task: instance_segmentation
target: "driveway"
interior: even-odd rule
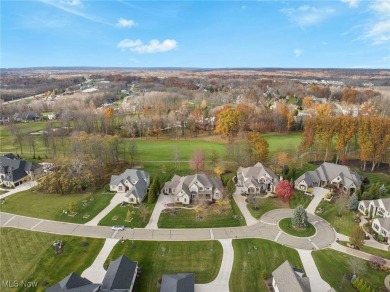
[[[303,250],[297,249],[297,250],[299,254],[305,271],[307,277],[309,277],[311,291],[322,292],[326,292],[330,291],[331,288],[329,284],[322,279],[315,263],[311,255],[312,251],[307,250]]]
[[[326,194],[330,192],[329,190],[321,187],[314,187],[313,190],[313,195],[314,197],[306,209],[307,213],[314,214],[317,207]]]
[[[98,223],[111,211],[118,205],[124,201],[125,197],[125,193],[121,194],[119,194],[117,193],[111,200],[109,205],[91,220],[89,222],[85,223],[85,225],[92,226],[98,226]]]
[[[158,229],[158,228],[157,224],[162,210],[166,209],[166,204],[171,203],[172,201],[172,197],[169,195],[160,194],[149,221],[147,225],[146,224],[145,229]]]
[[[13,189],[1,189],[7,191],[5,194],[1,195],[0,194],[0,199],[3,199],[7,197],[16,193],[24,191],[32,188],[37,185],[37,182],[35,181],[28,181],[30,182],[26,182],[18,186]]]
[[[239,208],[246,221],[246,224],[249,225],[253,225],[259,222],[258,221],[258,220],[252,216],[247,207],[247,202],[245,202],[245,201],[247,197],[240,195],[234,194],[236,195],[233,195],[234,200]]]
[[[230,275],[232,270],[234,258],[234,250],[232,244],[232,239],[225,239],[223,240],[219,240],[222,246],[223,250],[223,256],[220,269],[218,274],[216,278],[211,282],[207,284],[195,284],[195,292],[208,292],[212,291],[217,292],[229,292],[229,283]]]
[[[82,272],[81,277],[84,277],[94,283],[102,283],[104,277],[106,273],[106,271],[103,267],[105,261],[109,255],[114,246],[116,245],[119,240],[120,239],[113,239],[110,238],[106,239],[104,244],[101,250],[95,259],[95,260],[91,266]]]

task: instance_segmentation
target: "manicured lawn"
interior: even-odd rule
[[[375,255],[385,258],[390,260],[390,251],[381,250],[379,249],[367,246],[361,246],[360,249],[361,251]],[[348,241],[340,241],[339,243],[345,246],[347,246]]]
[[[267,240],[259,239],[241,239],[237,240],[233,240],[234,254],[234,262],[229,284],[230,288],[230,291],[268,291],[267,286],[265,285],[260,277],[262,271],[265,270],[268,277],[269,275],[286,260],[290,262],[292,266],[303,270],[303,268],[298,252],[295,250]]]
[[[314,260],[322,278],[327,282],[335,289],[341,292],[356,291],[350,282],[346,279],[344,279],[344,275],[352,275],[352,270],[349,265],[348,260],[353,257],[333,250],[327,249],[325,250],[312,251],[312,255]],[[383,288],[379,291],[384,291],[384,279],[388,274],[384,272],[378,271],[371,268],[367,265],[367,269],[365,273],[361,276],[365,281],[369,283],[371,287],[378,291],[379,288]]]
[[[308,223],[308,226],[304,229],[301,230],[294,227],[291,222],[291,218],[285,218],[279,221],[279,227],[285,232],[291,235],[299,237],[308,237],[314,235],[316,231],[315,227],[312,224]]]
[[[1,267],[0,272],[1,284],[3,280],[34,281],[38,282],[38,287],[30,290],[33,291],[43,291],[56,283],[73,271],[80,274],[91,265],[97,255],[103,246],[104,240],[98,239],[56,235],[9,228],[0,228],[0,259]],[[59,255],[55,254],[51,246],[53,242],[58,240],[62,240],[64,244],[63,253]],[[18,290],[23,292],[23,289]]]
[[[207,283],[212,281],[217,275],[219,271],[222,259],[222,245],[217,241],[172,242],[138,241],[130,241],[128,240],[123,243],[118,243],[114,248],[108,258],[106,265],[111,261],[124,254],[133,260],[138,262],[142,270],[141,276],[136,280],[135,291],[160,291],[156,286],[157,282],[161,280],[163,274],[186,273],[195,273],[195,283]]]
[[[267,134],[261,134],[262,137],[266,139],[269,144],[269,151],[272,152],[276,152],[281,148],[285,150],[292,149],[297,149],[301,142],[302,137],[302,133],[290,133],[286,135],[286,134],[273,133],[269,133]]]
[[[99,225],[108,226],[119,225],[123,225],[127,227],[138,228],[142,228],[146,226],[149,221],[151,215],[153,211],[155,204],[143,203],[146,208],[147,208],[148,212],[148,216],[145,217],[145,220],[140,216],[139,211],[139,207],[137,206],[135,207],[132,205],[121,207],[121,205],[116,206],[114,209],[99,222]],[[127,222],[126,219],[128,210],[132,211],[132,218],[130,222]]]
[[[390,176],[387,174],[379,173],[363,172],[360,170],[358,170],[359,174],[360,174],[364,177],[366,177],[369,179],[370,183],[369,185],[364,188],[367,190],[368,190],[370,185],[374,184],[378,184],[377,183],[381,185],[384,184],[388,191],[386,197],[390,197]]]
[[[267,198],[258,198],[255,200],[259,200],[259,210],[255,210],[253,209],[254,205],[252,204],[248,204],[247,207],[250,212],[252,216],[258,219],[267,212],[276,209],[282,208],[286,208],[288,207],[287,203],[284,202],[278,198],[273,198],[269,197]]]
[[[183,209],[179,209],[176,213],[176,215],[172,215],[171,213],[161,213],[158,223],[158,228],[198,228],[221,227],[227,227],[242,226],[246,225],[246,222],[234,200],[232,200],[231,204],[232,206],[230,210],[228,210],[221,214],[217,214],[215,210],[216,204],[210,205],[207,210],[201,212],[202,219],[197,221],[196,216],[196,212],[193,210]],[[234,218],[235,215],[240,217],[237,219]]]
[[[294,191],[294,196],[290,201],[289,199],[289,204],[290,208],[295,209],[298,205],[302,205],[305,209],[308,206],[313,198],[313,197],[306,195],[302,192],[295,190]]]
[[[338,217],[336,207],[333,203],[322,200],[318,206],[324,209],[324,212],[316,214],[326,220],[334,227],[336,231],[342,234],[349,236],[354,227],[358,226],[358,223],[353,221],[354,213],[348,210],[344,210],[341,217]]]
[[[78,223],[85,223],[89,221],[104,209],[109,203],[113,196],[113,194],[102,194],[102,190],[97,192],[94,194],[68,194],[64,195],[48,194],[37,192],[30,190],[25,190],[27,191],[20,192],[6,198],[6,203],[0,206],[0,211],[21,215],[51,220]],[[68,210],[69,205],[72,201],[75,205],[75,211],[77,214],[73,217],[63,213],[63,210]],[[89,218],[82,218],[88,213]]]

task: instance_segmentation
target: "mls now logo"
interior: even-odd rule
[[[38,282],[19,281],[17,281],[19,280],[3,280],[2,283],[2,288],[17,288],[21,287],[26,288],[34,288],[38,286]]]

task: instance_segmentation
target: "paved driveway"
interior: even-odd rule
[[[162,210],[163,210],[166,208],[166,204],[171,203],[172,201],[172,197],[169,195],[160,194],[149,221],[147,225],[146,224],[145,229],[158,229],[158,228],[157,224]]]
[[[329,190],[321,187],[314,187],[313,190],[313,195],[314,197],[311,202],[306,209],[307,212],[311,214],[315,214],[315,211],[317,207],[326,194],[330,192]]]
[[[239,208],[246,221],[246,224],[249,225],[253,225],[259,222],[258,221],[258,220],[252,216],[247,207],[247,203],[245,200],[248,198],[245,196],[240,195],[234,194],[236,195],[233,195],[234,200]]]
[[[20,192],[33,188],[37,183],[36,181],[28,181],[30,182],[26,182],[18,186],[13,189],[7,190],[9,189],[2,189],[7,191],[5,194],[1,195],[0,194],[0,199],[2,199],[14,194]]]
[[[125,197],[125,193],[121,194],[115,194],[113,198],[111,200],[109,205],[104,209],[96,216],[91,220],[89,222],[85,223],[85,225],[92,226],[98,226],[98,223],[111,211],[118,205],[124,201]]]

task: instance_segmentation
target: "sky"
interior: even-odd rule
[[[1,0],[1,27],[0,68],[14,68],[58,66],[139,67],[244,68],[278,67],[283,68],[377,68],[390,69],[390,0],[274,1],[136,1],[39,0],[34,1]]]

